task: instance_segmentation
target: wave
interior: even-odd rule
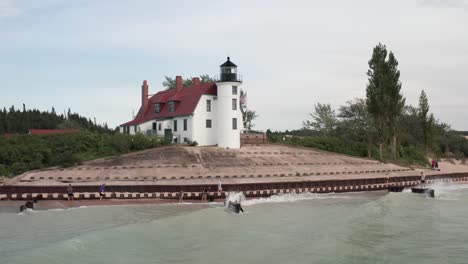
[[[468,190],[468,184],[462,184],[440,183],[436,183],[428,186],[430,188],[434,189],[435,193],[435,197],[436,199],[445,200],[458,200],[461,198],[466,198],[466,190]]]
[[[300,201],[304,200],[325,199],[343,199],[352,198],[352,196],[334,193],[321,194],[305,192],[306,193],[290,193],[274,195],[269,197],[249,199],[242,202],[242,205],[247,205],[245,206],[267,203],[283,203]]]
[[[430,199],[449,200],[459,200],[460,197],[466,197],[466,190],[468,190],[468,184],[463,184],[449,183],[437,182],[439,183],[427,184],[424,186],[427,188],[434,189],[435,193],[435,197]],[[412,193],[411,188],[406,188],[401,192],[406,193]]]

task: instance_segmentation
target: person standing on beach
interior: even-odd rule
[[[67,187],[67,191],[68,201],[71,201],[69,200],[73,201],[74,197],[73,190],[73,188],[71,184],[70,183]]]
[[[206,202],[207,200],[208,190],[205,188],[203,191],[201,200],[202,202]]]
[[[101,184],[101,186],[99,188],[99,193],[100,197],[99,200],[103,200],[102,199],[105,195],[105,184]]]
[[[220,180],[218,183],[218,192],[222,192],[222,185]]]
[[[179,203],[183,203],[183,200],[184,194],[183,190],[180,190],[179,195]]]

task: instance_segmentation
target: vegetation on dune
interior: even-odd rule
[[[105,133],[79,132],[79,133],[43,135],[21,135],[9,138],[0,137],[0,175],[11,177],[22,173],[31,170],[54,166],[61,166],[65,167],[79,164],[83,161],[109,156],[127,153],[133,151],[143,150],[168,144],[163,138],[155,136],[149,136],[141,134],[131,135],[117,133],[113,134]]]
[[[57,114],[54,108],[50,111],[40,111],[36,109],[28,109],[23,105],[22,111],[15,109],[13,105],[8,111],[6,109],[0,110],[0,176],[6,176],[10,177],[31,170],[55,166],[72,166],[87,160],[126,153],[164,145],[168,143],[164,139],[154,136],[119,134],[108,128],[106,124],[101,125],[92,120],[73,112],[69,109],[67,113]],[[81,131],[77,133],[62,134],[34,135],[27,134],[29,129],[75,129]],[[15,134],[12,136],[3,136],[3,134]]]
[[[427,157],[438,159],[442,157],[463,159],[468,153],[468,141],[463,137],[463,133],[452,130],[450,126],[435,119],[433,114],[429,110],[429,103],[425,90],[421,91],[418,108],[405,104],[405,99],[400,92],[402,85],[399,78],[398,62],[392,52],[387,52],[386,45],[378,44],[374,49],[371,59],[369,60],[368,83],[366,87],[366,98],[349,101],[344,105],[340,106],[336,113],[330,104],[317,103],[310,119],[303,122],[303,128],[299,130],[279,132],[266,131],[270,141],[315,148],[351,155],[374,158],[384,161],[391,161],[408,165],[413,164],[428,165]]]

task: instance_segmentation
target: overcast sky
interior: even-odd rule
[[[422,89],[426,91],[432,111],[437,118],[460,130],[468,130],[468,0],[403,0],[381,1],[372,0],[310,1],[218,1],[191,1],[41,0],[0,0],[0,106],[25,106],[46,110],[54,106],[58,112],[67,109],[115,126],[130,120],[134,109],[136,113],[140,105],[141,81],[148,80],[151,94],[160,90],[164,75],[189,77],[207,73],[211,75],[217,74],[227,55],[236,63],[244,81],[242,88],[248,92],[248,107],[259,113],[255,128],[265,130],[299,129],[316,102],[329,103],[335,108],[351,99],[365,96],[367,64],[374,46],[381,42],[394,52],[400,64],[402,91],[409,104],[417,105],[418,97]]]

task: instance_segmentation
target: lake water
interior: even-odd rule
[[[0,213],[0,263],[68,264],[73,263],[284,263],[457,263],[468,264],[468,185],[453,185],[449,186],[436,186],[436,199],[427,198],[423,195],[406,192],[398,193],[311,194],[289,195],[246,201],[244,207],[247,213],[236,215],[215,203],[207,205],[185,204],[91,207],[29,212],[21,216],[13,213]]]

